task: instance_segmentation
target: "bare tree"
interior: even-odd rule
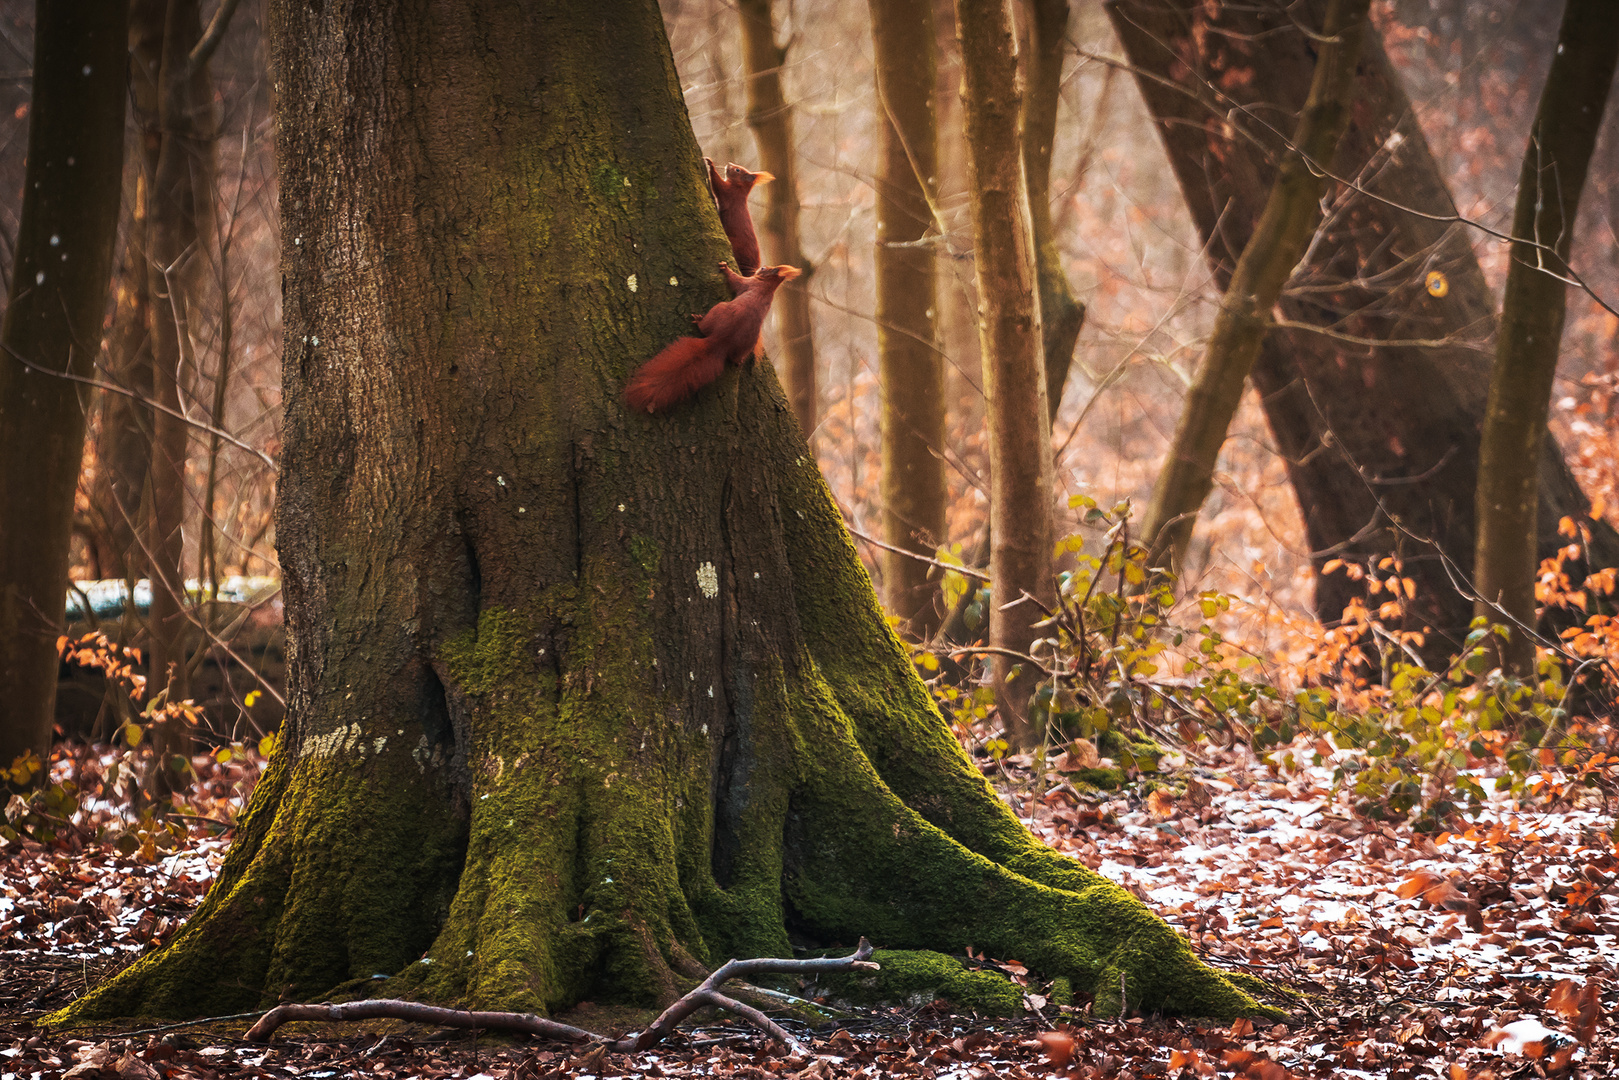
[[[747,118],[759,150],[760,168],[776,177],[766,190],[766,210],[761,229],[770,262],[802,268],[803,277],[782,287],[774,303],[790,402],[806,437],[813,437],[817,422],[816,370],[808,287],[813,268],[802,251],[799,226],[799,198],[791,106],[787,103],[782,74],[789,49],[777,42],[773,18],[773,0],[740,0],[739,7],[746,81]]]
[[[1510,635],[1499,651],[1504,666],[1518,675],[1533,675],[1536,596],[1540,450],[1547,437],[1547,414],[1560,348],[1565,313],[1569,255],[1577,212],[1619,55],[1619,9],[1604,0],[1568,0],[1553,58],[1524,155],[1513,220],[1511,254],[1482,436],[1476,506],[1478,526],[1475,571],[1479,615],[1510,623]]]
[[[871,0],[881,145],[877,187],[876,313],[882,409],[882,537],[892,547],[928,556],[946,539],[946,484],[942,454],[945,438],[944,368],[938,344],[935,298],[935,249],[939,236],[933,210],[937,194],[937,133],[933,99],[935,69],[932,0]],[[929,637],[940,622],[930,564],[889,549],[882,554],[882,578],[887,605],[918,636]]]
[[[56,639],[63,626],[74,498],[83,450],[88,392],[76,379],[89,378],[99,349],[116,231],[121,184],[128,0],[41,0],[36,9],[32,97],[24,197],[9,299],[0,330],[0,439],[0,576],[0,767],[27,753],[47,760],[58,670]]]
[[[1015,659],[1028,651],[1036,635],[1031,625],[1041,617],[1036,605],[1022,601],[1024,594],[1049,603],[1054,591],[1051,568],[1053,536],[1052,452],[1035,255],[1021,140],[1015,40],[1008,0],[957,0],[957,18],[963,58],[963,95],[970,176],[991,477],[991,575],[996,596],[989,625],[998,702],[1012,742],[1021,747],[1031,747],[1041,736],[1032,723],[1030,701],[1038,680],[1034,666]]]
[[[1349,123],[1354,75],[1370,0],[1332,0],[1319,34],[1319,56],[1309,94],[1262,213],[1242,251],[1223,296],[1206,352],[1194,379],[1141,528],[1153,561],[1180,574],[1197,514],[1209,492],[1217,457],[1272,318],[1272,311],[1321,220],[1320,201],[1327,182],[1319,163],[1332,161],[1339,138]]]

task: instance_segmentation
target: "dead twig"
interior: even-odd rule
[[[575,1044],[600,1043],[614,1053],[643,1051],[666,1038],[682,1020],[704,1005],[725,1009],[743,1018],[797,1055],[806,1049],[784,1029],[758,1009],[721,994],[717,989],[729,980],[762,973],[878,970],[879,965],[869,960],[874,948],[864,937],[850,956],[802,960],[767,958],[728,961],[666,1009],[644,1030],[611,1042],[592,1032],[528,1013],[462,1010],[394,999],[374,999],[335,1004],[285,1004],[266,1012],[245,1034],[249,1041],[267,1041],[276,1028],[289,1021],[338,1021],[386,1018],[461,1028],[517,1032]]]

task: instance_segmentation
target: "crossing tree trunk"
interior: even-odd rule
[[[1444,220],[1457,210],[1378,36],[1368,32],[1356,76],[1354,112],[1332,163],[1335,176],[1355,178],[1364,195],[1334,185],[1321,231],[1278,306],[1285,322],[1268,332],[1251,375],[1299,503],[1310,559],[1318,570],[1335,558],[1376,566],[1392,557],[1416,588],[1393,627],[1426,633],[1422,652],[1436,663],[1456,650],[1473,615],[1474,492],[1495,322],[1494,304],[1465,227]],[[1107,7],[1203,241],[1218,289],[1226,288],[1276,174],[1275,129],[1288,130],[1308,94],[1316,47],[1297,26],[1306,14],[1318,25],[1326,2],[1290,7],[1277,0],[1213,7],[1190,0],[1112,0]],[[1555,552],[1559,517],[1584,517],[1590,509],[1550,435],[1541,445],[1539,535],[1541,557]],[[1352,598],[1366,599],[1366,580],[1318,572],[1314,604],[1321,619],[1335,621]],[[1603,521],[1592,521],[1592,560],[1599,566],[1619,565],[1619,536]]]

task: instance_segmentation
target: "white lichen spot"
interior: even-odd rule
[[[82,69],[82,73],[84,76],[88,76],[92,73],[92,69],[91,65],[84,65]]]
[[[695,672],[689,672],[689,677],[690,681],[695,681]]]
[[[475,954],[473,950],[469,949],[466,953],[466,957],[471,957]]]
[[[631,186],[631,180],[627,176],[623,178],[623,184],[626,188]]]
[[[617,505],[618,512],[622,513],[625,512],[626,508],[625,504],[621,503]]]
[[[54,234],[50,237],[49,242],[50,246],[55,247],[60,245],[60,238],[58,234]]]
[[[678,280],[676,276],[671,276],[669,280],[669,286],[678,286]]]
[[[503,487],[507,485],[503,475],[497,475],[496,480],[496,484]]]
[[[380,755],[388,740],[386,736],[381,736],[373,739],[372,750],[373,755]]]
[[[320,344],[320,340],[318,336],[312,338],[311,345],[318,347]]]
[[[627,286],[630,292],[634,293],[638,291],[638,276],[632,273],[627,279]]]
[[[760,573],[756,571],[753,575],[753,578],[756,580],[760,579]]]
[[[714,698],[714,690],[713,686],[710,686],[707,691],[708,695],[711,699]]]
[[[358,748],[363,749],[360,724],[355,723],[348,725],[341,725],[329,732],[307,736],[302,744],[302,756],[319,757],[332,757],[348,753]]]
[[[717,572],[713,562],[705,562],[697,569],[697,582],[700,590],[705,597],[711,599],[715,598],[719,592]]]
[[[485,800],[489,798],[489,793],[485,793],[480,796],[480,800]]]
[[[701,727],[701,734],[705,736],[707,735],[709,730],[708,726],[705,722]]]
[[[45,279],[45,275],[43,271],[37,272],[35,277],[36,285],[42,285]]]
[[[796,511],[797,515],[801,519],[805,519],[806,516],[802,510]]]

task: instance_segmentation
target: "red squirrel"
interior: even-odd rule
[[[746,277],[755,273],[761,266],[760,246],[753,225],[748,205],[749,194],[755,185],[770,182],[775,177],[767,172],[752,172],[734,163],[728,164],[722,174],[711,159],[705,157],[704,161],[720,218],[742,276]]]
[[[632,410],[653,413],[680,403],[720,377],[727,364],[739,365],[759,352],[759,337],[775,292],[782,283],[801,276],[798,269],[787,266],[767,266],[748,278],[736,273],[725,262],[720,265],[735,298],[715,305],[703,316],[692,315],[699,336],[679,338],[641,366],[625,388],[625,400]]]

